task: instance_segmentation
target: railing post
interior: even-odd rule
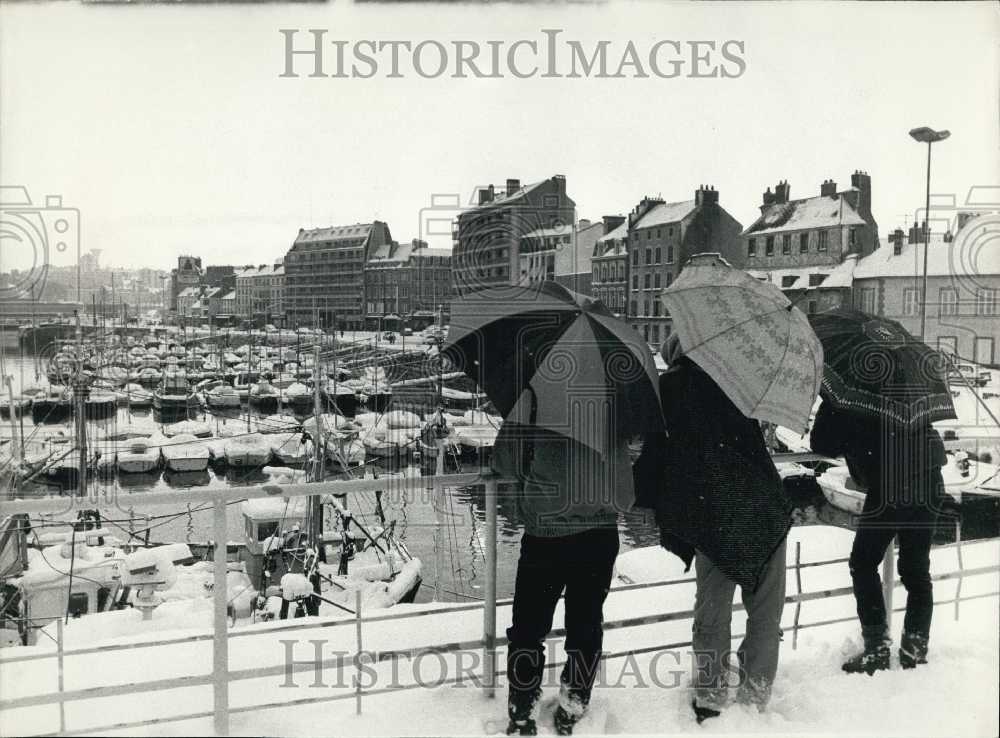
[[[959,514],[956,518],[955,528],[957,560],[959,573],[958,580],[956,585],[954,617],[956,621],[959,620],[959,612],[961,599],[961,595],[964,578],[964,564],[962,550],[961,523],[961,517]]]
[[[355,676],[356,698],[356,714],[360,715],[362,711],[361,661],[363,647],[362,634],[362,602],[361,589],[356,590],[355,605],[356,636],[357,644],[357,658],[356,667],[358,672]]]
[[[486,545],[485,549],[486,569],[486,582],[484,612],[484,685],[486,697],[494,697],[496,689],[496,605],[497,595],[496,591],[497,571],[497,490],[498,484],[495,476],[491,475],[486,478],[485,495]]]
[[[213,646],[213,669],[214,721],[215,735],[227,736],[229,732],[228,677],[228,598],[227,575],[227,544],[228,540],[226,520],[227,506],[222,497],[217,497],[213,502],[214,572],[213,597],[214,611]]]
[[[65,713],[65,704],[62,698],[62,694],[65,688],[64,681],[64,626],[62,617],[56,620],[57,628],[57,658],[58,676],[59,710],[60,734],[65,734],[66,730]]]
[[[793,650],[797,649],[797,642],[799,627],[801,608],[802,583],[800,554],[801,550],[801,541],[796,541],[795,548],[795,574],[797,599],[794,613],[792,646]]]
[[[895,583],[895,537],[890,541],[883,556],[882,567],[882,576],[883,594],[886,612],[886,625],[891,633],[893,618],[893,607]]]

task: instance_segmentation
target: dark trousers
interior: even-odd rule
[[[904,631],[928,636],[933,612],[932,584],[929,569],[929,554],[937,512],[927,506],[880,506],[866,500],[865,511],[859,521],[850,557],[850,568],[859,619],[864,633],[877,638],[886,631],[886,609],[878,567],[887,548],[898,535],[899,545],[897,572],[907,592]]]
[[[607,595],[619,546],[617,528],[595,528],[578,534],[556,537],[523,536],[516,577],[511,628],[507,629],[508,645],[507,673],[512,703],[530,704],[542,682],[545,662],[544,641],[551,629],[555,609],[561,594],[565,591],[565,649],[568,658],[560,679],[572,696],[584,703],[588,702],[599,664],[603,639],[603,604]]]

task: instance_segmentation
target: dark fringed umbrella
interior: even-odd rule
[[[820,395],[836,407],[890,420],[905,426],[956,418],[951,395],[944,376],[942,357],[927,345],[914,337],[898,322],[851,309],[840,308],[810,316],[813,329],[823,345],[825,363]]]

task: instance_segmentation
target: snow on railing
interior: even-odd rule
[[[482,687],[488,696],[494,695],[498,677],[506,671],[497,665],[497,650],[508,642],[496,634],[496,607],[510,607],[512,599],[496,599],[497,508],[496,501],[498,478],[491,474],[467,473],[391,479],[400,490],[434,487],[436,493],[443,489],[485,485],[486,588],[485,601],[363,617],[359,592],[354,619],[309,618],[305,623],[287,621],[264,630],[229,631],[226,546],[214,546],[214,618],[212,634],[170,637],[134,643],[65,649],[62,622],[57,620],[56,653],[17,655],[17,648],[0,651],[0,667],[22,662],[57,659],[57,692],[0,699],[0,711],[55,704],[59,707],[59,735],[102,732],[212,716],[217,734],[228,735],[230,714],[353,698],[360,714],[363,697],[422,687],[422,682],[363,689],[360,677],[353,688],[343,693],[267,703],[261,702],[230,708],[229,689],[231,682],[277,676],[288,678],[289,674],[333,667],[355,667],[360,674],[364,627],[395,620],[418,628],[422,618],[483,610],[483,638],[378,652],[379,661],[418,658],[422,655],[483,649]],[[213,644],[213,671],[203,674],[70,690],[65,689],[64,668],[65,659],[115,651],[133,651],[209,641]],[[231,670],[228,645],[231,639],[316,628],[336,628],[355,624],[356,653],[319,660]],[[65,703],[208,685],[213,687],[213,710],[100,726],[66,729]],[[384,489],[388,480],[369,479],[241,488],[206,488],[198,496],[213,504],[214,540],[227,540],[226,504],[234,500],[368,492]],[[803,592],[802,570],[848,563],[847,557],[803,563],[798,542],[793,563],[785,567],[795,574],[795,593],[786,596],[786,603],[795,605],[792,629],[792,645],[795,649],[800,630],[856,620],[854,615],[801,623],[802,603],[851,595],[851,586]],[[955,547],[959,568],[932,576],[933,581],[957,579],[956,596],[935,605],[954,603],[956,619],[960,602],[1000,595],[998,591],[962,596],[961,583],[965,578],[1000,571],[1000,565],[966,568],[959,535],[954,543],[936,549]],[[0,517],[16,513],[64,513],[70,500],[60,497],[0,502]],[[677,610],[605,621],[606,632],[692,618],[693,610]],[[634,590],[657,591],[695,583],[694,577],[626,585],[613,588],[611,597]],[[690,646],[690,640],[604,652],[603,659],[613,659]],[[143,501],[150,504],[189,503],[191,493],[167,491],[143,494]],[[115,499],[83,499],[75,502],[90,509],[116,505]],[[898,585],[893,574],[884,570],[887,595]],[[553,628],[548,639],[562,638],[566,631]],[[461,674],[435,683],[448,684],[464,678]],[[556,669],[565,663],[554,659],[545,668]],[[901,611],[887,598],[888,610]],[[887,560],[893,560],[891,546]],[[733,609],[743,610],[741,602]]]

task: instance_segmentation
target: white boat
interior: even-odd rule
[[[356,467],[364,464],[367,454],[367,450],[363,442],[357,439],[340,438],[342,439],[329,439],[326,448],[328,460],[344,469]]]
[[[314,399],[313,392],[304,384],[298,382],[294,382],[283,390],[284,403],[296,410],[303,412],[307,412],[314,404]]]
[[[269,462],[271,455],[270,445],[260,434],[248,434],[227,439],[224,448],[226,461],[230,466],[243,467],[261,467]]]
[[[212,430],[210,425],[204,422],[191,420],[184,420],[164,426],[163,433],[169,438],[177,435],[188,434],[200,438],[208,438],[213,435]]]
[[[153,439],[149,438],[145,439],[136,438],[118,450],[117,455],[117,465],[120,472],[125,473],[146,473],[158,469],[160,462],[160,452],[159,445],[153,445]]]
[[[189,434],[178,434],[162,445],[161,450],[167,468],[173,471],[183,472],[194,471],[202,471],[207,468],[210,458],[210,451],[200,440]]]
[[[303,444],[303,434],[293,432],[284,432],[276,434],[269,435],[267,439],[274,457],[282,463],[288,465],[301,465],[307,462],[312,451],[312,444]]]
[[[218,382],[218,384],[208,389],[204,394],[206,404],[211,408],[228,408],[239,407],[241,403],[240,396],[235,388],[222,382]]]
[[[376,428],[360,438],[368,453],[374,456],[382,458],[396,458],[406,456],[414,449],[415,437],[413,429],[393,429],[387,430]]]
[[[463,451],[474,452],[491,449],[494,445],[500,428],[495,426],[491,425],[468,425],[460,426],[455,429],[455,437],[458,444],[462,447]]]
[[[139,408],[150,407],[153,403],[153,393],[140,384],[133,382],[126,384],[123,391],[126,395],[126,401],[130,406]]]

